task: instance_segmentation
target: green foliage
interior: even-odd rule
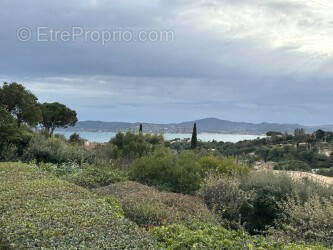
[[[200,167],[197,161],[197,157],[192,151],[184,151],[178,155],[167,149],[159,149],[151,155],[143,157],[137,160],[131,165],[130,172],[131,178],[144,184],[157,186],[171,191],[185,193],[192,193],[199,189],[201,180],[200,171]]]
[[[38,106],[37,102],[38,98],[34,95],[22,85],[14,82],[9,84],[5,82],[1,88],[0,86],[0,106],[4,107],[17,121],[19,127],[22,123],[26,123],[33,126],[40,122],[41,118],[41,112]]]
[[[82,168],[78,171],[77,171],[72,175],[68,177],[68,180],[80,186],[88,188],[94,188],[106,186],[116,182],[123,181],[127,180],[127,175],[123,172],[119,170],[106,167],[96,167],[98,166],[84,164]]]
[[[150,155],[137,160],[132,164],[130,169],[131,177],[135,180],[148,185],[153,185],[171,191],[185,193],[192,193],[199,189],[201,183],[204,177],[210,172],[220,175],[246,175],[249,171],[249,167],[239,163],[235,158],[229,157],[223,158],[211,155],[208,155],[201,157],[192,151],[183,151],[178,154],[166,149],[160,149]]]
[[[324,145],[330,148],[333,142],[333,132],[324,132],[325,134],[322,139],[323,134],[318,137],[314,134],[303,134],[302,130],[297,136],[286,134],[281,135],[272,131],[267,133],[271,136],[252,140],[246,140],[235,143],[211,141],[212,142],[198,142],[197,148],[197,152],[213,152],[218,153],[224,156],[232,156],[236,157],[244,162],[253,163],[256,161],[272,161],[277,162],[293,160],[302,161],[310,165],[312,169],[325,168],[330,168],[333,164],[333,156],[329,157],[320,152]],[[171,148],[179,152],[190,148],[190,142],[186,140],[174,140],[170,145]]]
[[[83,146],[69,144],[65,139],[61,138],[54,137],[48,138],[40,134],[34,134],[27,147],[25,148],[23,156],[23,160],[27,162],[33,161],[42,162],[48,162],[52,163],[61,164],[67,162],[73,162],[82,163],[87,159],[89,155]]]
[[[56,102],[54,103],[48,103],[40,104],[40,108],[42,112],[42,124],[45,129],[50,136],[52,136],[55,129],[58,128],[66,128],[69,126],[73,126],[76,124],[77,120],[77,115],[75,111],[70,109],[63,104],[61,104]]]
[[[275,166],[274,169],[279,170],[296,171],[306,171],[310,172],[311,170],[311,169],[310,165],[305,162],[296,160],[290,160],[288,161],[284,161],[277,163],[279,164]]]
[[[32,136],[32,132],[27,128],[23,126],[18,127],[17,123],[13,117],[4,109],[0,107],[0,161],[10,161],[17,160],[23,153],[23,151],[29,142]]]
[[[230,228],[234,229],[238,229],[242,228],[242,211],[250,206],[251,198],[253,193],[248,193],[244,191],[239,188],[240,184],[240,180],[232,177],[219,177],[215,175],[211,175],[206,178],[204,183],[201,188],[199,194],[207,205],[210,210],[211,210],[219,216],[223,224]]]
[[[0,238],[5,248],[20,249],[114,249],[153,249],[153,244],[148,235],[137,228],[134,224],[123,218],[119,203],[108,197],[98,198],[93,194],[86,190],[77,186],[50,176],[26,165],[17,163],[1,163],[0,168],[0,212]]]
[[[315,130],[315,134],[314,132],[316,139],[321,140],[323,140],[325,138],[326,134],[326,132],[320,129],[316,131]]]
[[[138,225],[148,227],[166,225],[176,223],[190,223],[196,221],[208,222],[212,223],[216,222],[216,219],[198,197],[173,193],[159,191],[152,187],[150,187],[134,182],[121,182],[98,189],[98,193],[105,195],[113,195],[121,201],[125,216],[138,224]]]
[[[330,169],[319,169],[316,173],[320,175],[331,177],[333,177],[333,168],[328,168]]]
[[[4,108],[0,107],[0,146],[8,145],[15,142],[15,141],[19,139],[20,134],[15,119],[11,116],[9,112],[7,112]]]
[[[329,246],[333,245],[333,197],[323,198],[315,194],[306,201],[304,202],[300,197],[291,197],[286,201],[280,203],[281,210],[285,211],[281,215],[275,222],[274,228],[270,228],[269,232],[275,236],[293,241],[298,241],[302,240],[310,242],[320,243]]]
[[[197,146],[198,141],[197,140],[197,127],[195,122],[194,124],[191,140],[191,149],[195,149]]]
[[[124,158],[133,159],[144,156],[150,153],[155,150],[155,148],[160,146],[164,144],[164,140],[162,136],[146,134],[141,133],[137,134],[130,132],[125,133],[119,132],[110,142],[113,146],[113,157],[116,158],[122,157]]]
[[[68,141],[73,144],[76,144],[83,145],[85,141],[86,140],[82,139],[78,133],[74,133],[71,135],[70,136]]]
[[[249,173],[250,169],[249,167],[245,165],[240,163],[233,157],[224,157],[224,158],[216,156],[210,155],[209,155],[202,157],[199,161],[199,162],[202,172],[202,174],[205,175],[210,172],[213,172],[218,174],[227,175],[244,175]]]
[[[283,242],[275,242],[263,237],[258,237],[250,236],[241,231],[230,231],[220,226],[197,223],[189,226],[183,225],[175,225],[165,226],[158,228],[154,228],[151,232],[152,236],[156,239],[159,248],[164,249],[182,250],[185,249],[214,249],[219,250],[226,249],[247,249],[252,250],[256,249],[261,250],[265,249],[270,250],[301,250],[305,249],[320,250],[327,249],[321,246],[314,246],[299,244],[287,244]]]
[[[74,183],[79,186],[87,188],[94,188],[106,186],[116,182],[125,181],[128,179],[127,173],[118,169],[111,165],[106,165],[98,166],[85,163],[80,164],[73,162],[68,162],[60,164],[46,163],[42,163],[34,164],[30,163],[30,166],[32,166],[39,170],[50,173],[66,181]]]
[[[274,174],[268,171],[263,171],[261,172],[255,172],[241,180],[240,189],[246,192],[253,192],[250,202],[250,206],[246,209],[242,211],[242,220],[246,223],[245,227],[249,232],[254,233],[265,230],[267,226],[272,225],[274,220],[277,218],[281,211],[279,210],[278,203],[280,201],[287,198],[288,194],[291,194],[293,190],[293,180],[289,176],[281,174]]]
[[[212,177],[208,178],[202,187],[200,193],[208,207],[218,214],[227,225],[233,228],[243,227],[251,233],[259,233],[266,230],[268,227],[273,225],[275,220],[277,220],[285,210],[281,208],[280,203],[285,201],[290,197],[297,197],[304,202],[308,201],[315,194],[322,198],[327,199],[333,195],[333,187],[324,185],[305,179],[296,181],[292,180],[289,176],[281,174],[274,174],[268,171],[259,171],[240,178],[220,177]]]
[[[302,128],[296,128],[294,132],[294,136],[297,137],[301,137],[305,135],[305,130]]]
[[[81,170],[81,165],[77,164],[79,163],[71,162],[67,162],[60,164],[46,163],[42,162],[38,163],[30,162],[29,165],[30,166],[42,171],[45,172],[49,173],[57,177],[61,177],[61,178],[69,176],[74,174]]]
[[[273,136],[271,137],[276,136],[280,136],[284,135],[280,132],[274,131],[269,131],[265,134],[268,136]]]

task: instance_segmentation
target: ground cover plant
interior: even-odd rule
[[[129,181],[127,182],[121,182],[104,187],[97,190],[102,196],[111,195],[119,199],[122,204],[124,215],[141,226],[148,227],[166,225],[177,223],[192,223],[196,221],[214,223],[218,222],[217,217],[213,215],[199,197],[168,192],[160,191],[153,187],[149,187],[139,183]]]
[[[119,202],[110,197],[99,198],[87,190],[59,179],[44,172],[39,171],[27,165],[18,163],[0,163],[0,210],[1,214],[0,221],[0,237],[3,248],[10,249],[88,249],[120,249],[153,248],[153,243],[149,236],[133,223],[124,218]]]
[[[300,244],[288,243],[281,241],[276,241],[259,236],[251,236],[241,231],[236,231],[228,230],[220,226],[203,224],[194,224],[192,225],[173,225],[154,228],[151,233],[157,242],[158,246],[162,249],[175,249],[179,250],[184,249],[212,249],[216,250],[243,249],[260,250],[264,249],[271,250],[304,250],[306,249],[317,250],[329,249],[319,245],[309,245],[301,243]]]

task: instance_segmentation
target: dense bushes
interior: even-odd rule
[[[274,174],[268,171],[253,172],[248,176],[238,178],[230,178],[224,177],[208,178],[199,192],[208,206],[208,207],[220,215],[221,219],[227,221],[229,226],[234,227],[243,227],[251,233],[256,233],[264,231],[270,226],[274,225],[275,221],[279,219],[283,213],[287,213],[284,208],[279,204],[286,201],[291,197],[297,197],[300,201],[304,203],[309,201],[313,195],[317,195],[322,198],[328,199],[333,196],[333,187],[319,184],[306,179],[296,181],[292,180],[289,176],[281,174]]]
[[[154,135],[146,134],[141,133],[137,134],[130,132],[125,133],[119,132],[110,142],[113,146],[113,157],[115,158],[124,157],[122,158],[134,159],[146,155],[151,152],[157,147],[164,144],[163,136]]]
[[[2,164],[0,166],[0,213],[0,237],[4,248],[23,249],[72,249],[77,248],[88,249],[122,249],[153,248],[153,244],[148,236],[134,225],[122,217],[122,213],[117,202],[110,198],[98,198],[85,189],[50,176],[44,172],[40,172],[24,164],[12,163]]]
[[[288,161],[282,161],[278,163],[279,164],[275,166],[274,169],[279,170],[296,171],[311,171],[311,169],[310,165],[305,162],[296,160],[290,160]]]
[[[147,185],[153,185],[171,191],[185,193],[192,193],[197,190],[200,186],[201,179],[200,174],[200,167],[193,152],[183,152],[180,154],[175,154],[171,151],[166,149],[161,149],[156,151],[151,155],[136,160],[132,165],[130,170],[130,174],[133,179]]]
[[[216,222],[216,218],[211,213],[204,204],[198,197],[166,192],[161,192],[152,187],[150,187],[134,182],[123,182],[121,183],[113,184],[103,188],[98,189],[98,193],[104,195],[112,195],[116,197],[121,201],[125,216],[140,225],[147,227],[165,225],[176,223],[190,223],[196,221],[207,222],[212,223]]]
[[[210,155],[209,155],[202,157],[199,161],[199,162],[203,176],[210,172],[213,172],[217,174],[232,175],[241,175],[248,174],[250,170],[250,168],[238,162],[235,158],[231,157],[224,157],[224,158],[216,156]]]
[[[276,219],[280,212],[277,204],[280,201],[287,198],[288,194],[291,194],[293,190],[293,180],[288,176],[283,174],[279,175],[267,171],[255,172],[241,180],[240,189],[250,194],[251,193],[250,207],[242,211],[242,220],[245,224],[245,228],[250,232],[253,233],[264,230],[267,226],[272,225],[273,221]]]
[[[184,193],[192,193],[199,189],[201,182],[208,172],[214,172],[215,174],[236,175],[245,174],[249,172],[249,167],[240,164],[233,158],[222,158],[214,156],[205,156],[201,157],[197,155],[192,151],[184,151],[178,154],[166,149],[161,148],[151,155],[136,160],[132,165],[130,171],[131,177],[135,180],[148,185],[153,185],[170,191]]]
[[[94,188],[106,186],[112,183],[113,183],[121,181],[125,181],[127,178],[127,174],[117,169],[112,168],[103,166],[98,167],[91,165],[84,164],[80,170],[71,175],[67,177],[68,180],[80,186],[88,188]]]
[[[18,127],[17,122],[12,116],[12,115],[0,106],[0,161],[10,161],[17,160],[23,153],[23,151],[29,142],[32,136],[30,129],[24,126]]]
[[[23,160],[27,162],[31,161],[44,162],[49,162],[59,164],[67,162],[74,162],[81,163],[85,161],[89,157],[89,153],[85,149],[83,146],[68,144],[66,140],[60,137],[55,137],[47,138],[40,134],[35,134],[26,148],[23,155]]]
[[[250,236],[241,231],[230,231],[220,226],[203,224],[201,223],[187,226],[185,225],[174,225],[152,229],[152,234],[158,243],[158,246],[162,249],[175,249],[179,250],[188,249],[214,249],[218,250],[237,249],[250,249],[285,250],[301,250],[305,249],[320,250],[326,249],[324,247],[299,244],[287,244],[283,242],[274,241],[260,237]]]
[[[244,191],[240,189],[240,180],[235,178],[225,177],[221,177],[210,175],[205,181],[205,182],[199,193],[208,207],[210,209],[219,215],[224,225],[234,229],[238,229],[241,228],[242,211],[249,206],[251,195]]]
[[[284,201],[279,204],[283,212],[279,218],[275,222],[275,226],[269,229],[270,233],[276,236],[293,241],[302,240],[309,242],[319,242],[328,246],[333,246],[333,197],[325,198],[320,197],[317,195],[313,195],[305,202],[301,199],[297,197],[291,197],[286,201]]]
[[[117,168],[113,164],[103,165],[98,165],[83,163],[85,164],[80,164],[73,162],[67,162],[69,163],[58,164],[60,165],[49,163],[42,163],[34,164],[30,163],[30,165],[38,169],[52,174],[66,181],[74,183],[79,186],[87,188],[94,188],[106,186],[112,183],[122,181],[126,181],[128,178],[127,173]]]

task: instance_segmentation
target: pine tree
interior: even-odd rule
[[[143,128],[142,123],[140,123],[139,132],[140,133],[142,133],[143,132]]]
[[[193,132],[192,131],[191,145],[191,149],[195,149],[197,146],[197,130],[196,123],[194,123]]]

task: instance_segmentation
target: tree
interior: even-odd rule
[[[317,140],[323,140],[324,139],[326,134],[325,131],[324,131],[320,129],[315,132],[315,136]]]
[[[305,135],[305,131],[304,128],[296,128],[294,131],[294,135],[297,137],[303,137]]]
[[[82,144],[83,146],[84,142],[84,138],[83,140],[78,133],[73,133],[71,136],[70,134],[69,141],[70,142],[74,144]]]
[[[139,132],[140,133],[144,132],[143,131],[143,127],[142,123],[140,123]]]
[[[283,134],[281,132],[273,131],[268,131],[266,134],[266,136],[282,136]]]
[[[191,142],[191,149],[195,149],[197,146],[197,130],[196,123],[194,123],[192,135]]]
[[[50,136],[52,136],[56,128],[66,128],[69,126],[73,126],[76,124],[77,120],[77,115],[75,111],[70,109],[64,105],[57,102],[53,103],[45,103],[40,105],[40,106],[42,113],[42,124],[45,129]]]
[[[23,123],[27,123],[28,125],[33,126],[37,125],[41,120],[41,112],[38,106],[37,97],[34,95],[22,85],[14,82],[9,84],[5,82],[0,89],[0,106],[4,107],[17,121],[18,127]]]
[[[20,133],[15,120],[10,113],[3,108],[0,107],[0,148],[1,148],[6,145],[8,145],[19,138]]]

